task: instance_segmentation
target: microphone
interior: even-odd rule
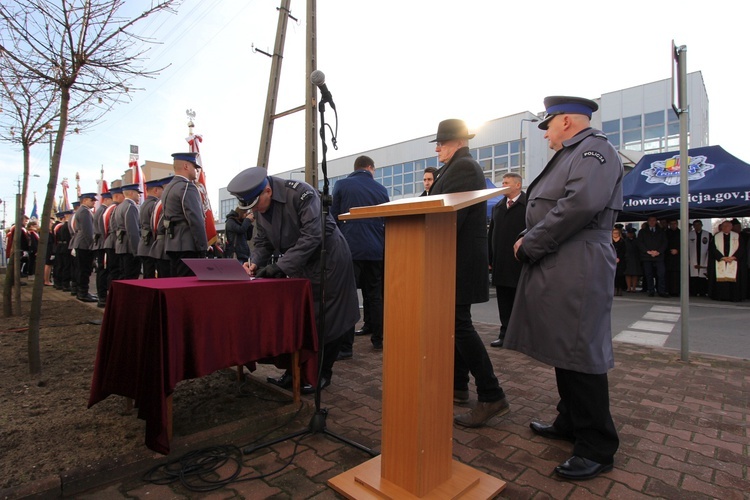
[[[322,71],[316,70],[311,73],[310,78],[311,82],[319,88],[321,93],[321,102],[325,103],[326,102],[330,104],[331,108],[335,110],[336,108],[332,98],[331,92],[328,89],[325,83],[325,75]]]

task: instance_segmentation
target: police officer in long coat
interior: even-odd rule
[[[611,312],[616,256],[611,240],[611,231],[622,208],[622,183],[623,168],[616,151],[601,132],[590,128],[590,116],[599,108],[595,102],[580,98],[556,96],[545,98],[547,117],[539,124],[555,154],[527,191],[526,234],[515,243],[516,256],[524,263],[519,282],[505,347],[519,351],[555,368],[560,401],[557,407],[559,414],[552,425],[531,422],[533,432],[548,438],[573,441],[573,456],[554,469],[556,474],[568,479],[589,479],[612,469],[614,455],[620,442],[610,413],[607,371],[614,366],[611,336]]]
[[[107,289],[109,285],[109,268],[106,264],[105,251],[104,247],[106,235],[104,229],[104,215],[106,211],[113,203],[112,193],[105,192],[101,194],[101,203],[94,213],[94,250],[96,262],[96,284],[98,301],[97,306],[103,308],[106,304]]]
[[[170,260],[170,272],[173,277],[190,276],[195,274],[182,262],[182,258],[198,258],[205,257],[208,247],[203,206],[200,193],[194,182],[198,177],[199,162],[198,153],[173,153],[173,166],[175,174],[165,188],[161,196],[162,204],[162,221],[165,237],[164,243],[166,252]]]
[[[125,198],[116,208],[113,218],[113,229],[115,233],[115,250],[121,266],[121,274],[120,279],[139,279],[141,268],[140,261],[137,256],[138,243],[140,239],[139,212],[139,199],[141,192],[138,184],[122,185],[122,191]]]
[[[137,250],[137,256],[141,259],[144,279],[155,278],[156,274],[156,260],[151,256],[152,248],[156,240],[155,234],[153,233],[151,220],[153,215],[154,209],[163,191],[162,179],[156,179],[145,182],[145,187],[147,192],[147,196],[140,208],[139,215],[140,237]]]
[[[87,193],[79,195],[81,205],[76,213],[76,232],[72,240],[71,246],[75,250],[76,254],[75,258],[77,262],[76,270],[78,274],[76,281],[77,287],[77,299],[84,302],[97,302],[97,297],[89,293],[89,289],[90,277],[93,269],[94,253],[94,215],[92,212],[96,197],[96,193]]]
[[[257,277],[277,278],[290,277],[309,279],[312,284],[316,315],[320,314],[321,252],[322,235],[321,214],[321,200],[314,188],[303,182],[270,177],[265,168],[253,167],[238,174],[227,186],[227,190],[238,198],[241,209],[253,209],[256,214],[256,224],[255,247],[246,266],[249,272]],[[342,337],[345,333],[352,332],[359,317],[358,302],[351,255],[348,244],[330,214],[325,221],[326,275],[326,292],[325,329],[322,333],[322,369],[319,384],[322,389],[330,384],[333,365],[338,354]],[[291,387],[291,377],[288,372],[279,379],[269,379],[269,382]],[[275,253],[280,255],[276,263],[268,264]]]

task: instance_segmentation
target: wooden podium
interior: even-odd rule
[[[454,331],[456,264],[456,211],[499,195],[508,188],[498,188],[477,191],[404,199],[376,206],[352,208],[350,213],[339,215],[341,220],[378,217],[387,217],[385,242],[383,391],[381,455],[329,480],[329,485],[345,497],[358,499],[455,498],[492,498],[505,487],[505,482],[454,460],[452,456]]]

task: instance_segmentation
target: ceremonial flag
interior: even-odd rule
[[[97,196],[94,209],[95,211],[101,206],[102,200],[102,194],[109,192],[108,187],[107,181],[102,178],[97,181]]]
[[[140,205],[144,204],[145,196],[145,191],[144,176],[141,168],[136,159],[130,159],[129,165],[133,170],[133,184],[138,184],[139,188],[141,192],[140,197]]]
[[[71,209],[71,206],[69,202],[68,196],[68,192],[69,184],[67,178],[64,178],[61,184],[63,190],[62,194],[61,211],[66,211]]]
[[[37,206],[37,202],[36,193],[34,193],[34,197],[33,206],[30,216],[30,219],[38,219]]]
[[[201,195],[203,204],[205,228],[209,246],[212,246],[217,240],[217,231],[215,227],[214,217],[207,192],[204,169],[201,168],[198,180],[197,186]],[[199,147],[202,140],[202,135],[194,134],[186,138],[190,148],[190,152],[198,153],[196,160],[197,164],[202,167]]]

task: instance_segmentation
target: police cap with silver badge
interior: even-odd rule
[[[264,167],[252,167],[242,171],[231,180],[227,187],[227,191],[238,199],[240,209],[247,210],[252,209],[257,203],[261,194],[269,182],[267,171]]]
[[[96,200],[96,193],[90,192],[92,193],[84,193],[79,196],[79,200],[83,200],[85,198],[90,198],[88,199]]]
[[[110,188],[109,191],[112,194],[122,194],[122,187],[112,187],[114,188]]]
[[[556,115],[563,114],[581,114],[591,118],[593,112],[598,111],[598,104],[591,100],[579,97],[567,96],[549,96],[544,99],[544,103],[546,110],[544,120],[537,127],[542,130],[547,130],[548,124]]]
[[[142,194],[139,184],[135,183],[133,184],[123,185],[121,188],[123,192],[126,191],[137,191],[137,192]]]
[[[158,185],[162,187],[167,185],[168,184],[173,180],[174,176],[175,175],[171,174],[158,180],[159,184]]]
[[[171,155],[175,160],[179,160],[186,161],[191,163],[198,168],[202,168],[201,164],[199,158],[198,160],[199,153],[195,152],[183,152],[179,153],[175,153]]]

